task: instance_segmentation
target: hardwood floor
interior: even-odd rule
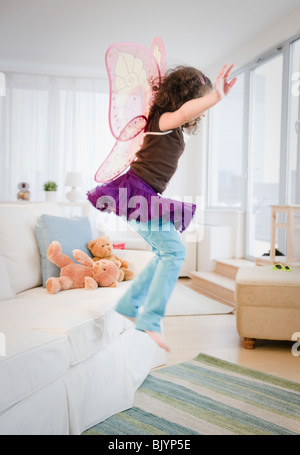
[[[231,314],[218,315],[184,316],[169,316],[164,318],[164,333],[166,341],[171,348],[171,352],[167,354],[167,362],[166,366],[190,360],[197,356],[200,352],[257,370],[288,379],[293,381],[300,382],[300,356],[297,357],[293,356],[292,351],[293,342],[261,340],[256,342],[255,350],[247,350],[243,347],[236,329],[236,319],[235,312]]]

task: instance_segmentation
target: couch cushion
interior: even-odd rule
[[[69,369],[69,350],[66,336],[37,330],[25,330],[8,327],[2,327],[1,323],[0,328],[6,338],[6,356],[0,357],[0,401],[0,415],[20,401],[46,386],[64,374]]]
[[[13,327],[17,330],[37,331],[67,336],[71,366],[89,358],[105,346],[121,333],[132,325],[129,321],[114,311],[114,307],[119,299],[129,287],[132,281],[119,283],[117,288],[99,288],[95,290],[78,289],[63,291],[51,296],[43,287],[29,290],[17,295],[15,299],[0,302],[0,331],[5,332],[5,328]]]
[[[13,290],[17,293],[41,285],[42,281],[39,250],[35,232],[35,225],[36,217],[42,213],[57,213],[61,211],[56,204],[47,203],[37,204],[25,203],[23,204],[0,204],[0,254],[4,257]]]
[[[54,264],[48,260],[47,255],[48,248],[52,241],[57,241],[61,244],[63,252],[73,259],[72,251],[75,249],[79,249],[85,252],[90,256],[90,253],[87,247],[88,242],[93,239],[90,222],[88,217],[75,217],[69,218],[53,216],[45,214],[40,215],[38,218],[36,224],[36,234],[40,251],[42,268],[42,274],[43,286],[45,287],[47,279],[50,277],[59,277],[60,273],[60,269]]]
[[[115,312],[114,308],[117,302],[130,287],[134,281],[118,283],[117,288],[99,288],[95,290],[76,289],[61,292],[55,295],[50,295],[42,286],[31,289],[18,294],[12,299],[0,301],[0,332],[5,336],[6,356],[0,357],[0,390],[5,390],[5,394],[0,393],[0,415],[15,404],[63,375],[70,366],[74,366],[90,358],[106,347],[122,333],[131,329],[132,323]],[[152,253],[140,252],[131,252],[129,259],[122,250],[122,255],[134,263],[137,275],[152,257]]]
[[[99,288],[95,290],[76,289],[61,292],[55,295],[51,295],[42,287],[34,288],[19,294],[14,299],[0,301],[0,334],[5,337],[6,356],[0,357],[0,390],[5,390],[4,394],[0,393],[0,414],[15,404],[63,375],[69,367],[83,362],[97,353],[122,333],[131,327],[131,323],[113,310],[117,301],[129,287],[131,282],[119,283],[118,288]]]
[[[5,261],[5,260],[0,254],[0,281],[1,279],[0,286],[0,300],[13,298],[16,294],[12,288],[9,275],[7,269]]]

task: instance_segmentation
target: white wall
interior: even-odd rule
[[[196,66],[206,71],[230,52],[261,32],[265,27],[299,6],[299,0],[211,0],[206,2],[197,0],[169,0],[165,1],[153,0],[149,2],[137,0],[124,1],[116,0],[109,2],[101,0],[0,0],[0,71],[17,71],[85,77],[107,77],[103,57],[108,46],[115,42],[127,40],[137,42],[148,47],[154,36],[161,36],[166,44],[168,65],[185,64]]]
[[[214,65],[209,68],[209,74],[216,75],[225,62],[229,64],[234,63],[237,70],[253,60],[261,56],[261,55],[275,47],[280,46],[283,42],[300,33],[300,5],[299,8],[288,14],[277,21],[260,33],[253,39],[237,47],[235,51],[225,55],[222,60],[216,61]]]

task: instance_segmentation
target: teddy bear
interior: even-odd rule
[[[119,265],[112,261],[108,260],[102,260],[95,262],[85,253],[80,250],[73,250],[73,257],[80,264],[76,264],[68,255],[63,254],[61,246],[59,242],[53,241],[48,248],[47,253],[47,258],[61,269],[59,278],[55,277],[49,278],[46,283],[46,288],[49,294],[55,294],[60,291],[63,290],[79,288],[91,289],[95,289],[99,286],[106,287],[116,287],[117,285],[119,274]]]
[[[113,246],[109,237],[107,236],[103,236],[92,240],[88,243],[88,249],[90,250],[93,257],[93,261],[97,261],[102,259],[111,260],[118,264],[120,262],[119,270],[120,268],[119,282],[124,281],[132,280],[134,277],[134,273],[131,269],[130,271],[128,262],[120,259],[115,255],[113,253]]]

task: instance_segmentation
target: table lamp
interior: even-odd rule
[[[77,191],[76,188],[82,185],[82,174],[78,172],[68,172],[66,176],[65,185],[65,186],[69,186],[72,187],[71,191],[70,191],[66,193],[66,198],[71,202],[76,202],[80,199],[82,195],[81,192]]]

